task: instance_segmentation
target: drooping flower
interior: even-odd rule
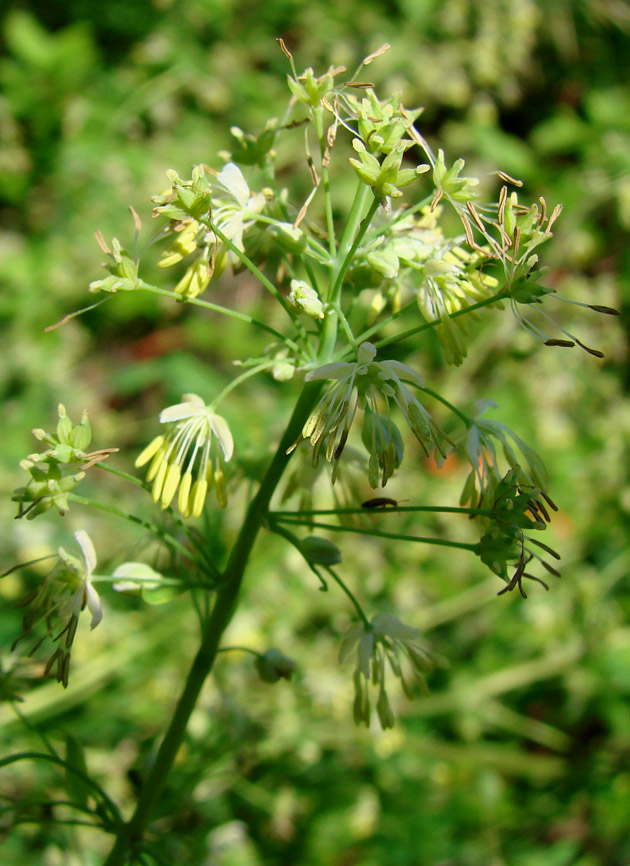
[[[169,195],[154,198],[162,204],[154,211],[178,219],[172,225],[172,242],[165,250],[158,265],[162,267],[171,267],[197,251],[202,254],[190,266],[175,288],[176,292],[186,297],[195,297],[205,290],[211,278],[220,276],[227,264],[234,264],[239,260],[204,223],[204,217],[209,216],[219,231],[239,250],[243,250],[243,232],[253,224],[255,215],[261,211],[266,200],[262,193],[252,194],[240,169],[233,163],[227,163],[217,175],[208,175],[202,165],[195,168],[191,182],[181,181],[175,173],[170,172],[174,192]],[[190,199],[191,204],[185,216],[172,202],[174,195],[180,207]],[[194,191],[203,182],[203,190],[195,198]]]
[[[392,402],[398,407],[427,456],[435,447],[444,456],[440,440],[440,432],[424,407],[412,393],[406,382],[421,388],[423,383],[419,375],[408,366],[395,360],[375,361],[376,350],[373,344],[365,341],[358,349],[356,362],[333,362],[310,372],[305,377],[307,381],[333,380],[305,423],[300,437],[293,447],[303,439],[308,439],[313,447],[313,462],[317,464],[322,447],[328,461],[333,463],[333,483],[336,476],[336,468],[344,448],[358,408],[364,410],[363,441],[370,455],[369,480],[372,487],[378,486],[379,480],[383,487],[403,459],[402,437],[390,414]]]
[[[430,660],[426,652],[417,642],[419,631],[402,623],[398,618],[390,614],[376,614],[369,623],[358,623],[350,627],[343,639],[339,655],[340,664],[356,649],[356,665],[353,677],[355,696],[353,710],[355,724],[370,725],[370,704],[369,689],[370,682],[379,689],[376,708],[382,729],[393,727],[395,721],[385,686],[386,666],[400,679],[404,691],[408,698],[412,696],[411,689],[403,674],[401,666],[401,656],[407,659],[417,682],[424,685],[424,675],[431,666]]]
[[[230,460],[233,452],[233,439],[226,420],[215,413],[196,394],[184,394],[181,403],[168,407],[160,413],[159,421],[169,426],[165,433],[156,437],[141,453],[134,464],[140,467],[150,462],[146,480],[153,483],[152,496],[155,502],[160,502],[162,508],[169,507],[179,487],[178,507],[183,516],[199,516],[202,512],[207,495],[213,484],[217,501],[222,508],[227,504],[227,497],[224,464]]]
[[[87,607],[91,614],[90,628],[94,629],[102,620],[102,607],[99,597],[90,580],[96,566],[96,554],[91,540],[85,531],[79,530],[74,535],[81,549],[82,557],[67,553],[61,546],[58,550],[58,561],[46,577],[40,587],[20,603],[27,608],[23,618],[22,633],[14,643],[13,648],[24,638],[30,635],[37,624],[43,620],[46,626],[46,635],[39,640],[31,652],[35,650],[47,636],[53,643],[61,640],[46,666],[45,674],[55,671],[56,680],[66,687],[68,683],[71,650],[81,612]]]
[[[507,426],[499,421],[480,417],[489,406],[497,406],[492,401],[484,400],[477,403],[478,413],[469,427],[465,442],[465,452],[471,467],[460,500],[461,505],[469,504],[473,507],[491,508],[495,498],[495,491],[505,472],[501,465],[500,457],[497,446],[500,446],[505,462],[515,473],[515,478],[521,488],[537,489],[544,500],[554,510],[555,506],[546,492],[548,485],[548,473],[539,455]]]
[[[254,217],[264,208],[265,198],[262,193],[252,194],[240,169],[236,164],[228,162],[217,176],[211,179],[212,222],[223,235],[239,250],[244,251],[243,234],[254,222]],[[238,258],[235,253],[227,248],[214,232],[210,231],[205,234],[205,241],[213,251],[212,257],[214,264],[213,276],[218,277],[228,264],[233,265],[238,264]]]
[[[467,355],[466,340],[468,329],[467,318],[479,316],[475,311],[451,319],[453,315],[481,301],[488,301],[496,291],[498,284],[496,279],[476,269],[480,258],[478,252],[469,252],[459,246],[447,247],[437,251],[425,261],[422,267],[423,280],[418,292],[417,300],[420,311],[428,321],[441,320],[434,328],[444,350],[447,363],[459,366]]]

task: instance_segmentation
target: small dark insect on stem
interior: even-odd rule
[[[398,502],[392,498],[380,497],[376,497],[362,502],[361,507],[367,510],[390,507],[395,508],[398,506]]]

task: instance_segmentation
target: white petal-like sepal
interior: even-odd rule
[[[159,419],[160,423],[170,423],[198,416],[204,413],[204,404],[199,405],[196,401],[189,400],[166,408],[160,414]]]
[[[103,614],[102,607],[99,595],[91,584],[87,583],[85,587],[85,594],[86,604],[92,616],[90,624],[90,629],[95,629],[102,619]]]
[[[360,623],[356,623],[348,629],[342,640],[342,641],[339,653],[339,663],[343,663],[352,651],[364,630],[364,626]]]
[[[250,196],[249,188],[241,171],[236,164],[229,162],[223,168],[215,180],[211,181],[212,191],[219,199],[222,194],[226,194],[236,200],[242,209],[246,206]]]
[[[419,387],[423,387],[424,383],[422,377],[408,365],[395,360],[389,360],[380,363],[381,367],[401,379],[408,380],[412,382]]]
[[[306,374],[305,379],[307,381],[330,379],[341,379],[351,374],[357,364],[346,362],[333,362],[316,369]]]
[[[367,681],[370,676],[369,669],[370,660],[374,651],[374,634],[371,632],[364,632],[359,642],[358,651],[357,668]]]
[[[371,621],[374,631],[377,636],[386,636],[394,640],[403,641],[416,640],[419,636],[419,629],[405,625],[396,616],[389,614],[378,614],[373,617]]]
[[[97,562],[95,550],[92,541],[85,530],[79,530],[74,533],[75,538],[82,550],[86,568],[86,579],[89,579],[96,566]]]
[[[228,462],[233,454],[233,438],[227,422],[220,415],[211,414],[209,417],[209,422],[213,432],[217,439],[220,445],[225,461]]]

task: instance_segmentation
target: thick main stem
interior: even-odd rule
[[[222,575],[221,588],[217,593],[212,612],[205,627],[202,642],[192,664],[188,677],[169,727],[156,755],[153,765],[145,781],[133,816],[121,830],[104,866],[124,866],[129,860],[129,854],[139,843],[170,771],[184,736],[187,724],[205,681],[212,668],[222,636],[233,616],[244,573],[257,535],[268,513],[269,503],[289,459],[287,450],[299,436],[305,421],[316,402],[321,388],[321,382],[305,384],[275,455],[248,510]]]

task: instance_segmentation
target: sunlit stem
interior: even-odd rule
[[[276,364],[276,360],[270,359],[255,366],[247,370],[230,382],[210,404],[209,408],[212,412],[228,394],[246,380],[271,367]]]
[[[253,325],[269,333],[295,351],[300,351],[299,346],[291,339],[267,324],[247,314],[209,302],[199,298],[184,297],[178,293],[160,288],[148,283],[143,280],[139,280],[136,289],[141,290],[171,298],[181,303],[197,306]]]
[[[309,248],[312,252],[317,254],[316,256],[320,264],[330,264],[331,258],[325,247],[312,237],[307,234],[307,243]],[[253,218],[255,222],[267,225],[278,225],[278,219],[262,214],[256,214]],[[286,207],[282,202],[277,202],[285,219],[284,221],[292,224],[292,220]]]
[[[474,426],[474,419],[459,409],[438,393],[430,388],[423,387],[419,390],[429,395],[443,404],[463,421],[467,428]]]
[[[99,462],[94,465],[111,474],[121,478],[141,488],[146,490],[150,489],[149,485],[141,479],[124,471],[117,468],[106,462]]]
[[[343,279],[352,261],[358,247],[366,233],[377,210],[380,205],[380,200],[374,196],[371,188],[361,183],[356,195],[340,245],[336,260],[333,266],[331,274],[331,291],[328,299],[335,303],[339,301]],[[372,200],[366,215],[361,220],[361,215],[371,194]]]
[[[351,601],[360,618],[368,629],[371,627],[369,622],[361,606],[354,595],[345,583],[336,573],[331,567],[327,567],[326,570],[339,586]]]
[[[327,363],[332,357],[337,339],[338,319],[337,311],[343,278],[352,260],[354,253],[366,231],[379,203],[375,198],[364,218],[367,203],[372,192],[370,187],[359,181],[353,202],[335,258],[330,270],[327,300],[327,309],[321,336],[318,357],[321,363]]]
[[[395,313],[371,326],[357,336],[356,341],[360,344],[370,339],[375,334],[382,330],[397,320],[411,308],[417,308],[417,302],[414,300],[411,301]],[[354,354],[350,347],[345,347],[334,356],[334,360],[342,360]]]
[[[358,344],[351,327],[347,319],[342,310],[340,305],[336,305],[336,310],[341,327],[351,346],[354,350]]]
[[[293,258],[302,265],[308,277],[310,285],[320,294],[318,287],[318,280],[311,259],[311,255],[305,254],[294,254]],[[326,249],[314,238],[307,234],[307,244],[311,253],[316,253],[315,257],[319,263],[329,267],[331,259]],[[292,223],[293,221],[286,205],[278,194],[277,199],[278,206],[284,218],[285,223]],[[256,222],[261,222],[274,225],[279,222],[275,219],[259,214],[255,218]],[[284,259],[289,267],[288,258],[286,255]],[[289,270],[295,271],[295,266]]]
[[[407,339],[430,328],[434,328],[440,324],[442,318],[438,318],[429,322],[379,341],[375,345],[377,350],[389,345],[395,344]],[[503,291],[491,297],[452,313],[449,318],[453,319],[472,312],[478,309],[495,304],[500,301],[505,299],[508,295],[507,291]]]
[[[207,218],[199,220],[210,229],[219,239],[259,281],[281,305],[293,321],[294,315],[287,305],[286,301],[274,285],[267,277],[252,261],[245,252],[239,249],[216,225],[211,219]]]
[[[200,222],[207,226],[250,272],[270,293],[279,303],[293,322],[294,326],[306,344],[307,340],[303,326],[297,317],[287,304],[286,300],[283,296],[269,279],[252,261],[244,252],[234,245],[230,239],[213,223],[211,219],[201,219]]]
[[[370,232],[366,233],[364,239],[366,244],[373,240],[375,240],[382,235],[384,230],[388,231],[400,221],[408,218],[412,215],[420,211],[432,202],[433,194],[406,209],[401,210],[390,219],[385,226],[381,226]]]
[[[326,134],[324,128],[323,117],[324,109],[320,106],[316,106],[313,112],[315,121],[316,131],[320,147],[320,158],[321,184],[323,188],[327,231],[330,256],[334,258],[336,250],[336,244],[335,233],[328,167],[328,160]]]
[[[262,657],[262,653],[254,649],[242,646],[238,646],[228,646],[217,649],[217,654],[225,652],[238,651],[249,653],[259,658]]]
[[[163,530],[158,526],[120,509],[112,505],[87,498],[74,493],[68,493],[68,500],[109,513],[142,527],[161,540],[168,546],[178,550],[189,560],[195,561],[198,566],[204,570],[211,566],[206,559],[203,564],[196,560],[191,551],[176,538]],[[218,570],[212,566],[212,572],[214,576],[218,576]]]

